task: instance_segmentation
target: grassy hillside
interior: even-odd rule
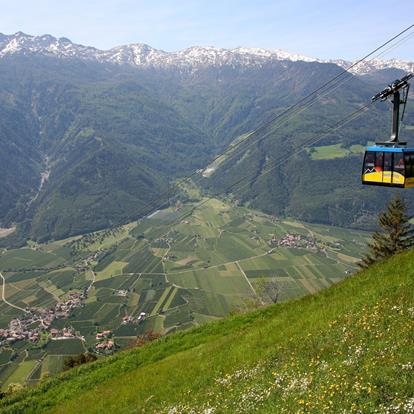
[[[318,294],[244,315],[233,317],[183,333],[178,333],[153,343],[68,372],[2,401],[0,407],[2,413],[77,413],[82,406],[82,413],[114,412],[119,413],[243,413],[259,412],[271,413],[412,413],[414,401],[414,341],[412,333],[414,328],[414,252],[409,252],[376,266]]]

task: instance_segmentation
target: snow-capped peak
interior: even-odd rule
[[[209,66],[260,66],[266,63],[276,61],[295,61],[333,63],[345,68],[349,67],[352,63],[345,60],[322,60],[278,49],[249,48],[241,47],[230,49],[219,48],[210,46],[205,47],[197,46],[174,52],[167,52],[139,43],[120,46],[107,50],[100,50],[93,47],[76,44],[64,37],[56,38],[50,35],[34,36],[19,32],[12,35],[5,35],[0,33],[0,58],[10,55],[19,54],[34,54],[52,56],[63,58],[76,58],[118,64],[124,64],[139,67],[175,67],[193,69]],[[386,61],[377,59],[369,61],[364,61],[351,71],[358,74],[365,74],[375,70],[390,68],[398,68],[407,71],[414,71],[414,63],[394,59]]]
[[[98,51],[96,48],[73,44],[69,39],[63,37],[61,38],[56,38],[50,35],[34,36],[28,35],[22,32],[18,32],[13,35],[6,35],[0,34],[0,57],[16,54],[36,54],[51,55],[59,57],[75,57],[86,58],[94,56]]]
[[[351,69],[351,72],[361,75],[369,74],[371,72],[379,70],[394,68],[400,69],[406,72],[414,72],[414,62],[410,62],[396,59],[384,60],[373,58],[374,59],[367,60],[360,63]],[[346,69],[350,67],[354,62],[343,60],[331,60],[330,63],[333,63]]]

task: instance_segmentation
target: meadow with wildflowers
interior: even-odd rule
[[[163,338],[140,348],[122,352],[113,357],[77,368],[0,401],[0,413],[78,413],[81,406],[83,414],[104,412],[119,413],[209,414],[218,413],[272,413],[405,414],[414,413],[414,253],[410,251],[361,272],[328,289],[295,301],[274,305],[241,315],[235,315],[224,320]]]

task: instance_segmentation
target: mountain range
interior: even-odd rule
[[[155,67],[162,68],[175,67],[194,70],[200,67],[211,66],[230,66],[234,65],[257,66],[276,61],[297,61],[327,63],[332,63],[345,68],[350,67],[354,62],[341,59],[331,60],[323,60],[285,51],[280,49],[246,48],[241,47],[232,49],[196,46],[174,52],[166,52],[141,43],[131,44],[115,47],[108,50],[100,50],[96,48],[73,43],[65,37],[57,38],[50,35],[34,36],[19,32],[12,35],[0,34],[0,57],[8,56],[16,54],[35,54],[65,58],[78,58],[103,63],[126,64],[137,67]],[[352,70],[357,74],[367,74],[380,69],[395,68],[407,71],[414,71],[414,63],[397,59],[385,60],[374,58],[362,63]]]
[[[342,66],[280,51],[241,48],[231,50],[195,47],[170,54],[141,44],[117,47],[107,51],[74,44],[67,39],[18,33],[14,35],[0,35],[0,183],[0,227],[17,226],[17,231],[0,243],[4,245],[24,243],[27,237],[38,241],[62,238],[124,223],[138,218],[169,202],[174,193],[171,184],[177,179],[207,166],[214,157],[238,139],[279,114],[342,71]],[[262,139],[241,147],[217,167],[209,178],[197,177],[197,184],[217,196],[226,195],[269,213],[297,217],[301,219],[345,226],[365,227],[385,203],[390,193],[372,188],[362,188],[359,182],[361,153],[350,149],[388,136],[390,115],[385,104],[380,103],[338,132],[327,135],[316,146],[342,145],[342,156],[319,159],[311,152],[319,150],[310,144],[342,117],[364,104],[387,83],[402,75],[410,62],[382,62],[377,71],[371,61],[369,73],[348,74],[334,90],[319,96],[314,105],[277,127],[273,125]],[[405,123],[409,126],[403,131],[405,140],[413,136],[413,114],[408,106]],[[298,153],[282,163],[270,174],[264,173],[271,163],[292,152]],[[243,188],[236,188],[229,194],[228,187],[244,176]]]

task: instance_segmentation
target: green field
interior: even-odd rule
[[[122,272],[123,268],[129,263],[123,262],[112,261],[107,267],[105,267],[103,271],[97,273],[97,279],[100,280],[108,278],[112,276],[122,274]]]
[[[75,339],[69,339],[65,340],[54,340],[49,342],[46,348],[46,352],[50,355],[55,355],[59,356],[66,355],[77,355],[85,351],[84,345],[81,340]]]
[[[24,361],[19,364],[17,368],[13,372],[7,379],[4,384],[3,383],[1,388],[6,389],[9,384],[14,383],[25,383],[29,376],[32,371],[33,371],[37,364],[37,361],[31,360],[29,361]]]
[[[56,266],[64,262],[63,258],[55,254],[44,251],[39,250],[35,250],[31,248],[23,248],[16,250],[11,250],[4,253],[0,256],[0,268],[4,270],[8,269],[23,268],[50,267]]]
[[[363,154],[365,147],[361,145],[353,145],[348,148],[343,147],[342,144],[332,144],[332,145],[313,147],[310,149],[308,149],[312,160],[318,160],[338,158],[342,158],[352,154]]]
[[[41,377],[43,377],[47,375],[52,375],[56,374],[62,370],[64,362],[64,356],[58,355],[48,355],[44,360],[41,367]]]
[[[205,199],[203,205],[182,219],[177,219],[193,207],[192,203],[181,206],[179,210],[172,208],[156,212],[150,218],[114,229],[26,248],[5,251],[0,257],[0,270],[6,278],[6,297],[9,302],[23,308],[27,306],[49,308],[58,302],[67,299],[70,292],[89,291],[83,307],[74,309],[68,319],[55,320],[51,326],[58,329],[70,327],[85,339],[84,343],[78,340],[49,341],[41,351],[42,366],[30,380],[31,384],[47,373],[59,372],[63,364],[61,356],[78,354],[96,345],[95,333],[105,329],[113,330],[121,348],[128,343],[128,339],[150,330],[164,334],[192,327],[258,303],[269,301],[269,297],[261,288],[271,282],[278,290],[278,302],[314,293],[339,281],[357,269],[357,263],[368,239],[368,235],[357,231],[299,222],[290,219],[280,220],[266,214],[216,199]],[[0,301],[0,328],[5,328],[11,319],[21,315],[19,310]],[[271,240],[281,240],[289,235],[300,236],[301,243],[291,246],[280,246]],[[1,384],[6,383],[21,363],[14,361],[0,376]],[[129,315],[136,318],[143,311],[147,316],[146,320],[121,326],[123,316]],[[0,355],[0,359],[5,365],[10,361],[11,347],[7,345]],[[21,344],[13,351],[22,356],[29,344]]]

